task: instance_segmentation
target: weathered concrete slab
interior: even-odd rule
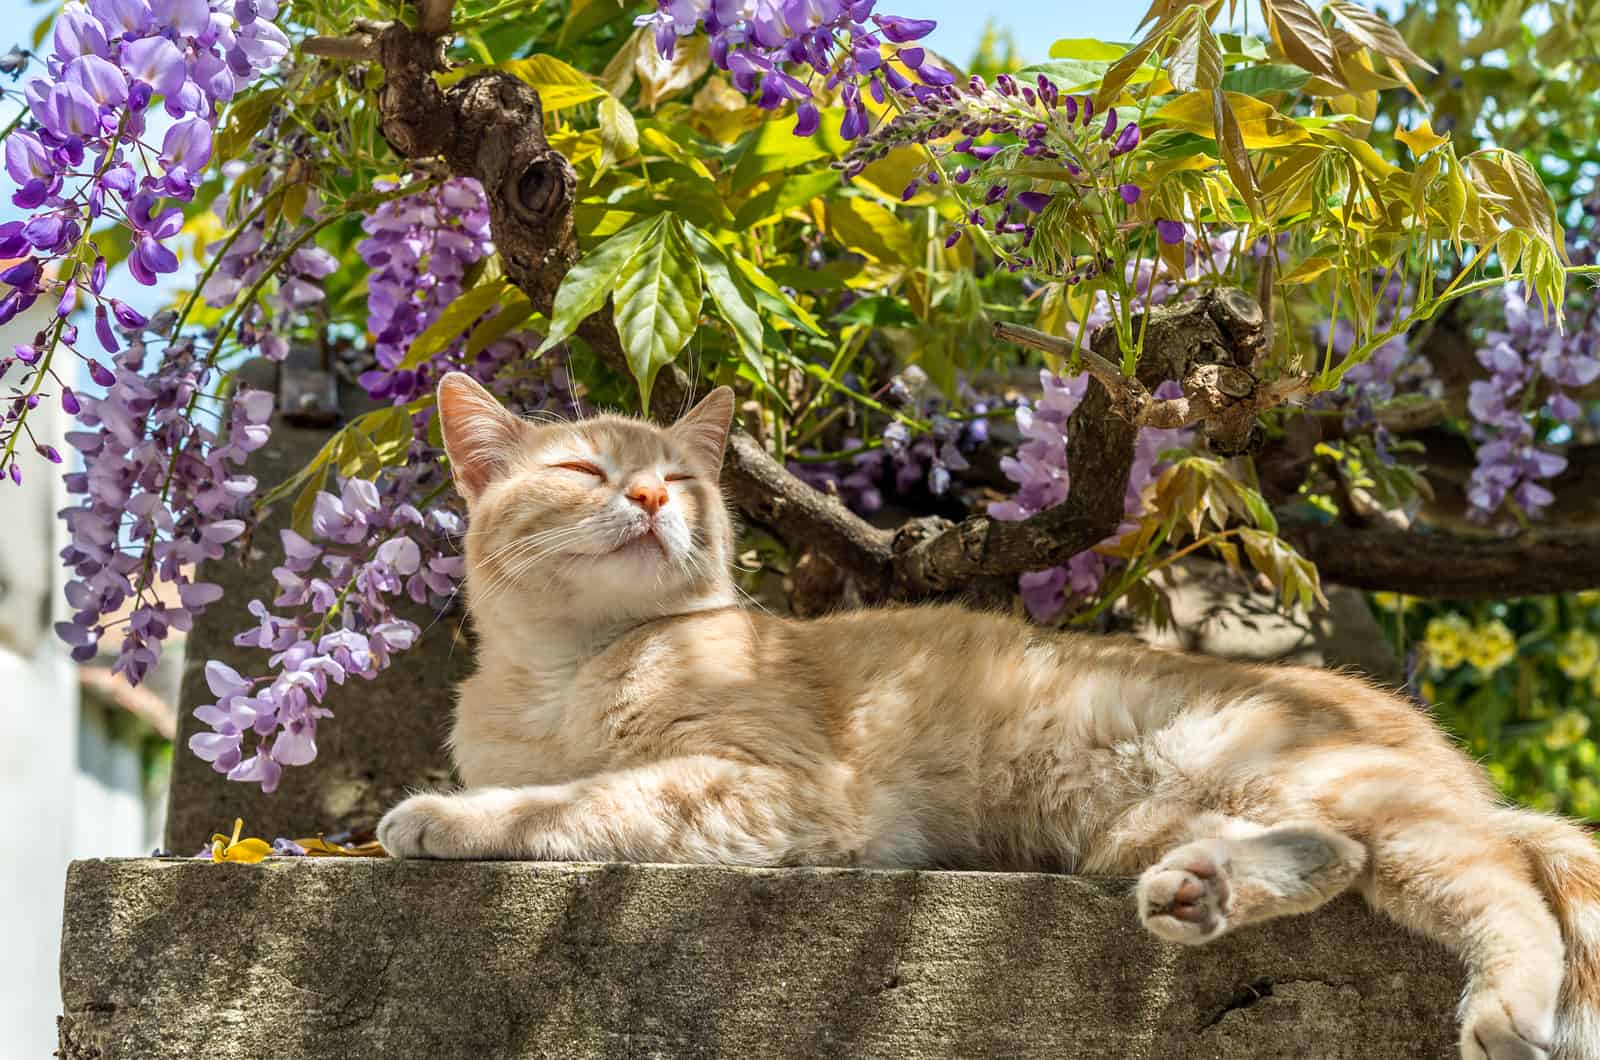
[[[599,1058],[826,1058],[1064,1060],[1442,1060],[1455,1056],[1451,1016],[1462,978],[1454,959],[1345,900],[1315,914],[1249,929],[1210,947],[1191,950],[1156,942],[1136,925],[1126,881],[1038,875],[295,859],[247,865],[145,860],[76,862],[69,872],[62,960],[65,1060],[203,1060]]]

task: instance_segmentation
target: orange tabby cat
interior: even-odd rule
[[[521,422],[463,374],[442,380],[439,401],[446,445],[469,511],[468,598],[479,641],[479,671],[461,685],[451,745],[466,791],[410,797],[383,818],[378,837],[393,856],[1009,869],[1138,874],[1138,916],[1160,938],[1194,945],[1267,918],[1309,911],[1351,889],[1397,920],[1454,948],[1470,969],[1459,1044],[1466,1059],[1600,1059],[1600,855],[1582,831],[1558,819],[1501,805],[1483,773],[1409,703],[1352,678],[1307,668],[1250,665],[1161,651],[1129,641],[1069,635],[947,606],[881,609],[797,622],[740,607],[728,572],[733,532],[717,484],[734,399],[720,388],[670,429],[612,416],[566,425]]]

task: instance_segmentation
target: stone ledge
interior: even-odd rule
[[[69,868],[61,966],[65,1060],[201,1060],[601,1058],[799,1058],[1171,1060],[1442,1060],[1455,1056],[1452,1014],[1463,976],[1454,958],[1345,899],[1313,915],[1269,923],[1197,950],[1158,943],[1136,924],[1127,880],[1021,874],[301,859],[246,865],[135,859],[78,861]]]

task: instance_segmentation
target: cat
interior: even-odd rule
[[[1466,1060],[1600,1059],[1600,850],[1572,823],[1501,804],[1484,773],[1412,704],[1352,677],[1310,668],[1256,665],[1167,652],[1128,640],[1068,634],[947,605],[882,608],[799,622],[741,606],[730,573],[734,530],[717,484],[734,398],[720,387],[669,428],[617,416],[536,425],[516,418],[459,372],[439,382],[438,411],[456,485],[468,505],[467,602],[478,640],[478,670],[461,684],[450,745],[465,791],[410,796],[381,819],[378,838],[391,856],[1029,870],[1137,875],[1137,916],[1160,939],[1195,945],[1268,918],[1307,912],[1352,889],[1399,922],[1449,945],[1468,965],[1459,1049]]]

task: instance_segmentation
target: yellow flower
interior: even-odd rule
[[[217,862],[235,862],[250,863],[259,862],[271,854],[272,846],[260,838],[247,838],[241,840],[242,820],[236,818],[231,837],[218,833],[213,835],[211,847],[211,859]]]
[[[1383,609],[1391,612],[1404,611],[1416,598],[1400,594],[1388,592],[1377,592],[1373,594],[1373,601]]]
[[[1590,724],[1589,718],[1581,712],[1574,710],[1568,710],[1557,716],[1546,731],[1543,740],[1545,746],[1551,750],[1563,750],[1572,746],[1582,739],[1587,732]]]
[[[1485,676],[1489,676],[1517,657],[1516,638],[1505,624],[1498,620],[1493,620],[1480,626],[1470,634],[1465,650],[1466,660]]]
[[[1424,642],[1431,664],[1438,669],[1448,671],[1460,666],[1466,660],[1466,642],[1473,630],[1464,616],[1451,613],[1430,620],[1425,631]]]
[[[1556,657],[1557,666],[1571,679],[1580,680],[1594,672],[1600,660],[1600,639],[1586,630],[1576,629],[1568,632]]]

